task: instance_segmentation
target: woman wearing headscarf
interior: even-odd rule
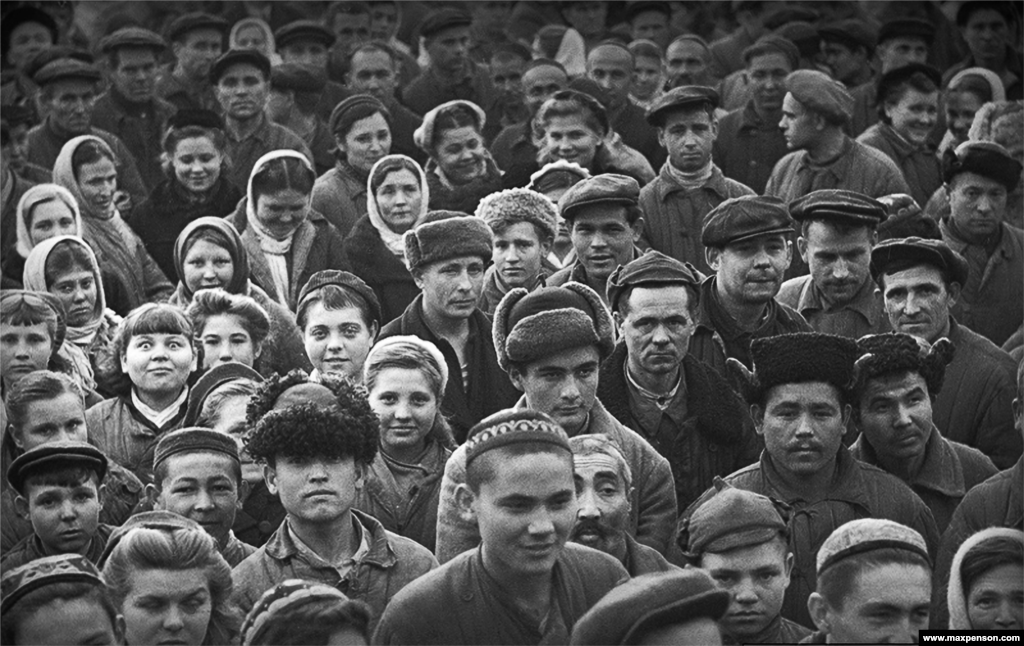
[[[968,140],[970,130],[976,114],[986,103],[1005,101],[1005,91],[1003,83],[999,76],[990,70],[978,67],[971,67],[961,71],[951,78],[944,91],[943,101],[947,130],[936,152],[940,160],[946,149],[954,149],[960,144]]]
[[[69,191],[58,185],[49,183],[33,186],[24,193],[18,203],[16,211],[16,244],[13,253],[7,254],[2,261],[2,285],[5,289],[21,287],[25,261],[32,249],[44,240],[61,235],[81,236],[81,215],[76,201]]]
[[[1024,586],[1024,532],[1015,528],[991,527],[976,533],[965,540],[955,554],[949,574],[947,598],[950,630],[1001,631],[1020,631],[1024,622],[1024,605],[1021,600]]]
[[[247,17],[238,21],[233,25],[229,37],[229,49],[255,50],[260,52],[270,60],[271,64],[275,66],[281,63],[282,59],[276,50],[276,44],[272,30],[265,20],[253,17]]]

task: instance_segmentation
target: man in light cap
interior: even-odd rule
[[[682,510],[711,485],[713,476],[724,476],[755,461],[762,447],[757,439],[747,410],[722,376],[689,353],[690,340],[695,330],[701,278],[693,268],[653,250],[616,270],[608,281],[608,301],[621,339],[611,356],[602,363],[597,396],[615,418],[644,437],[668,460],[673,472],[678,506]]]
[[[831,188],[851,190],[874,198],[897,193],[909,193],[910,189],[898,166],[883,153],[855,141],[845,134],[844,130],[853,115],[853,99],[842,85],[821,72],[812,70],[797,70],[786,78],[787,93],[783,101],[782,116],[779,126],[791,151],[776,164],[765,188],[765,194],[777,197],[788,203],[812,191]]]
[[[747,401],[757,429],[766,444],[759,461],[724,478],[730,485],[784,501],[794,508],[790,541],[795,560],[791,584],[786,593],[782,616],[810,627],[807,599],[814,588],[815,556],[825,537],[844,522],[859,518],[885,518],[907,523],[925,535],[932,549],[938,544],[938,533],[930,511],[917,495],[898,478],[854,459],[842,442],[851,413],[849,401],[858,349],[854,340],[828,335],[804,333],[757,339],[751,344],[753,373],[736,360],[729,360],[729,370]],[[683,517],[691,517],[714,494],[712,489],[690,507]]]
[[[678,543],[689,563],[704,570],[731,594],[729,609],[719,621],[728,643],[796,643],[811,633],[809,629],[781,616],[781,612],[785,592],[790,582],[794,559],[789,544],[789,507],[762,495],[732,487],[716,476],[714,486],[716,493],[681,526]]]
[[[875,518],[863,518],[847,522],[831,533],[821,546],[816,559],[817,589],[808,599],[808,607],[818,631],[802,643],[917,643],[920,630],[927,629],[932,575],[929,547],[919,532],[898,522]]]
[[[482,219],[450,211],[432,211],[423,222],[405,235],[405,258],[411,273],[421,292],[399,317],[382,327],[378,340],[398,335],[412,335],[433,343],[444,354],[450,374],[441,409],[452,426],[457,441],[464,442],[469,429],[486,416],[513,405],[518,396],[507,376],[500,368],[491,339],[491,320],[478,308],[485,268],[492,254],[493,235]]]
[[[157,83],[157,95],[180,108],[205,109],[220,111],[209,75],[212,65],[222,53],[229,26],[228,22],[221,17],[199,12],[183,14],[171,22],[166,32],[175,61],[172,67],[164,73]]]
[[[374,635],[374,644],[565,644],[576,621],[606,593],[629,577],[622,565],[608,554],[567,542],[576,510],[572,453],[566,433],[552,418],[537,411],[515,410],[491,415],[471,430],[471,437],[460,449],[464,455],[465,481],[453,491],[461,519],[475,528],[480,536],[479,546],[464,552],[402,590],[389,604]]]

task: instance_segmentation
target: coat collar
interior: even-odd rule
[[[877,325],[884,308],[879,306],[875,283],[868,277],[851,301],[838,308],[839,311],[846,309],[852,310],[858,313],[873,326]],[[805,276],[805,281],[800,293],[796,308],[799,313],[803,315],[805,311],[824,311],[828,310],[820,290],[810,276]]]
[[[382,568],[389,568],[397,564],[397,557],[387,538],[385,530],[382,524],[372,517],[360,511],[351,509],[352,521],[359,524],[369,545],[369,550],[360,562]],[[290,530],[287,526],[287,518],[268,540],[265,547],[267,555],[276,560],[282,561],[295,557],[299,552],[298,547],[290,536]]]
[[[965,495],[967,490],[960,461],[949,441],[943,438],[937,428],[932,424],[931,433],[924,449],[924,458],[920,470],[912,480],[906,483],[912,487],[920,487],[931,490],[948,497],[961,498]],[[851,447],[851,453],[858,459],[866,463],[881,468],[875,448],[866,439],[863,433]]]
[[[834,470],[827,497],[831,501],[838,501],[868,509],[876,502],[868,499],[859,462],[853,457],[845,446],[840,445],[837,455]],[[781,492],[785,500],[800,500],[802,492],[794,491],[784,483],[768,451],[763,450],[760,460],[761,477],[768,483],[767,490]]]

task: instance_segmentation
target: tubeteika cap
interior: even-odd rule
[[[619,311],[619,298],[631,288],[640,286],[657,287],[673,285],[687,285],[699,288],[702,278],[699,272],[689,263],[685,263],[654,250],[649,250],[638,258],[616,268],[608,279],[606,291],[610,308],[614,312]]]
[[[447,8],[443,8],[428,14],[421,24],[419,34],[424,38],[429,38],[447,29],[458,27],[469,27],[472,22],[472,17],[462,11],[455,9]]]
[[[902,524],[887,519],[869,518],[862,518],[845,523],[832,532],[819,549],[816,559],[816,572],[819,576],[830,567],[847,558],[879,549],[894,548],[904,550],[918,555],[931,565],[931,559],[924,539],[919,532]]]
[[[961,144],[954,150],[947,150],[943,157],[943,179],[948,185],[957,174],[970,172],[989,178],[1004,185],[1009,193],[1014,191],[1019,183],[1022,169],[1020,162],[1011,157],[1006,149],[997,143],[984,141],[968,141]]]
[[[430,211],[422,223],[404,234],[405,257],[410,270],[419,269],[436,262],[464,256],[478,256],[486,263],[491,259],[493,236],[491,230],[480,218],[453,211]]]
[[[733,243],[765,235],[788,234],[793,232],[793,221],[784,202],[772,196],[743,196],[726,200],[707,214],[704,219],[701,232],[701,242],[707,247],[723,248]]]
[[[713,109],[718,107],[720,100],[718,92],[710,87],[695,85],[684,85],[672,89],[658,97],[647,110],[646,119],[649,124],[658,127],[663,125],[668,115],[677,110],[699,108],[703,106],[709,106]]]
[[[50,585],[65,583],[85,583],[101,587],[105,587],[100,571],[86,557],[76,554],[59,554],[39,558],[6,572],[0,581],[0,612],[6,614],[21,599],[30,593]]]
[[[71,58],[61,58],[46,64],[37,70],[32,78],[40,86],[66,79],[78,79],[97,83],[101,78],[101,73],[95,65]]]
[[[344,593],[327,584],[298,579],[287,579],[264,592],[245,618],[240,631],[243,646],[255,643],[264,631],[269,620],[276,615],[314,601],[333,600],[339,603],[347,603],[351,601]]]
[[[71,441],[58,441],[48,443],[32,448],[16,458],[10,465],[7,476],[8,482],[15,491],[24,494],[25,481],[40,470],[68,467],[83,467],[96,472],[101,484],[108,470],[108,459],[99,449],[85,442]]]
[[[822,72],[815,70],[800,69],[790,73],[786,79],[786,89],[798,101],[808,109],[824,114],[844,123],[848,122],[852,117],[854,109],[854,99],[847,89],[840,83]]]
[[[185,453],[206,452],[212,452],[224,454],[236,461],[240,461],[237,444],[233,438],[227,434],[200,427],[193,427],[175,430],[163,436],[156,445],[153,461],[154,472],[160,464],[172,456]]]
[[[304,299],[315,291],[328,285],[333,285],[353,292],[365,301],[370,311],[371,319],[379,324],[383,324],[381,307],[375,291],[360,278],[349,272],[338,270],[323,270],[313,274],[301,290],[298,297],[296,310],[300,309]]]
[[[580,209],[596,204],[608,203],[619,204],[629,207],[638,205],[640,188],[638,183],[634,178],[619,174],[605,173],[580,181],[563,194],[558,203],[561,215],[566,221],[571,221]]]
[[[210,70],[210,82],[215,85],[231,66],[238,64],[249,64],[260,70],[266,80],[270,80],[271,70],[271,64],[268,58],[260,52],[256,50],[231,49],[216,60]]]
[[[167,29],[167,38],[171,41],[176,41],[194,30],[203,29],[214,29],[226,35],[229,28],[228,22],[221,17],[201,12],[191,12],[182,15],[171,22]]]
[[[873,278],[880,286],[882,277],[887,273],[889,267],[897,263],[903,264],[908,261],[918,264],[924,264],[933,266],[940,270],[949,281],[965,286],[968,275],[968,263],[960,254],[953,250],[942,240],[932,240],[915,237],[885,240],[872,250],[870,269]]]
[[[811,192],[790,202],[789,209],[793,219],[799,222],[818,220],[863,226],[868,226],[874,229],[888,218],[886,207],[879,201],[857,192],[839,189],[824,189]]]
[[[166,42],[160,35],[150,30],[136,26],[128,26],[113,32],[102,39],[99,44],[100,51],[107,53],[123,47],[151,48],[156,51],[166,50]]]
[[[468,434],[466,457],[466,467],[475,459],[486,452],[514,444],[528,442],[538,442],[547,443],[563,449],[568,453],[572,452],[567,434],[560,425],[547,415],[538,411],[523,409],[517,409],[498,412],[486,418],[471,428]]]
[[[326,47],[331,47],[336,40],[336,35],[318,22],[310,20],[297,20],[280,27],[274,34],[274,40],[278,50],[296,41],[310,41],[322,44]]]
[[[731,486],[720,477],[716,476],[713,483],[716,493],[693,512],[686,521],[678,539],[680,546],[691,558],[697,559],[705,552],[720,553],[739,548],[762,544],[788,532],[788,506],[756,493]]]

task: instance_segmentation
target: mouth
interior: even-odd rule
[[[324,497],[332,497],[336,496],[336,492],[329,490],[323,489],[321,490],[315,490],[304,495],[303,497],[309,499],[309,498]]]
[[[799,456],[807,456],[816,455],[821,453],[821,448],[813,445],[801,445],[790,449],[790,453]]]
[[[343,366],[350,363],[350,359],[336,358],[325,358],[322,363],[325,365],[338,366]]]
[[[548,555],[557,547],[557,543],[544,543],[546,544],[522,546],[523,551],[527,554],[534,557],[543,557]]]

